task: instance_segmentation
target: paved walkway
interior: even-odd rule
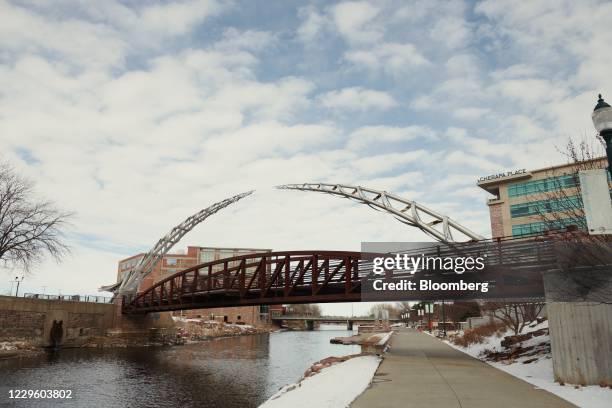
[[[351,404],[351,408],[397,408],[424,407],[430,408],[443,407],[472,408],[556,408],[575,407],[572,404],[544,390],[538,389],[534,386],[461,352],[426,334],[406,329],[394,334],[391,341],[391,347],[378,369],[371,386]]]

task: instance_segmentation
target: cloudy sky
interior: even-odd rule
[[[236,193],[256,188],[256,194],[215,215],[183,239],[179,248],[189,245],[305,249],[359,249],[361,241],[425,240],[423,235],[388,216],[344,200],[317,194],[273,190],[276,184],[315,181],[358,184],[395,192],[448,215],[483,235],[490,235],[485,193],[474,185],[479,176],[517,168],[536,168],[565,161],[558,150],[569,138],[595,140],[590,115],[599,91],[612,98],[612,25],[612,3],[604,1],[413,1],[297,2],[193,0],[170,3],[154,1],[0,1],[0,156],[36,182],[39,194],[76,213],[68,237],[73,253],[60,265],[46,261],[25,278],[24,289],[31,292],[94,293],[99,285],[114,282],[118,260],[150,247],[173,226],[197,210]],[[9,291],[15,272],[2,272],[1,293]]]

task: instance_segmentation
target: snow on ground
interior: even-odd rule
[[[0,351],[10,351],[15,350],[18,348],[11,342],[0,342]]]
[[[473,344],[466,348],[455,345],[449,341],[444,341],[450,346],[474,357],[482,360],[493,366],[540,388],[548,391],[582,408],[607,408],[612,406],[612,389],[595,386],[582,387],[576,388],[572,385],[567,384],[562,386],[554,381],[552,359],[549,354],[541,357],[537,361],[526,364],[522,362],[533,357],[521,357],[510,363],[485,361],[482,357],[484,350],[502,351],[501,342],[505,336],[513,335],[513,331],[510,330],[500,336],[495,335],[491,336],[484,342],[480,344]],[[534,346],[544,341],[549,341],[549,335],[532,338],[521,343],[523,347]],[[528,327],[523,333],[534,331],[548,327],[548,320],[533,327]]]
[[[226,323],[225,326],[228,327],[232,327],[237,328],[243,331],[255,328],[251,325],[245,324],[230,324]]]
[[[580,387],[577,389],[572,385],[567,385],[561,386],[553,380],[552,358],[545,358],[529,364],[523,364],[519,361],[512,364],[494,363],[489,363],[491,365],[532,384],[539,388],[544,389],[580,407],[587,408],[609,408],[612,404],[612,389],[596,386]]]
[[[314,407],[321,408],[341,408],[348,407],[351,402],[366,389],[375,373],[381,359],[375,356],[363,356],[350,359],[341,363],[335,364],[322,370],[318,374],[305,378],[298,383],[284,387],[258,408],[310,408]],[[339,377],[343,381],[338,381]]]
[[[388,333],[384,333],[372,336],[369,337],[368,340],[372,339],[373,340],[378,340],[376,344],[376,345],[381,346],[385,345],[393,333],[394,332],[386,332]]]
[[[203,322],[203,320],[202,319],[194,318],[187,318],[180,316],[172,316],[173,321],[178,322]],[[210,320],[209,322],[205,322],[207,323],[211,323]],[[212,321],[212,322],[217,323],[217,322]]]

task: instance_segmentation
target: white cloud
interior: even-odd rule
[[[412,164],[419,161],[419,160],[427,155],[426,150],[419,150],[397,153],[392,153],[376,155],[356,159],[351,161],[351,165],[359,172],[371,175],[387,172],[404,167],[408,164]]]
[[[0,0],[0,46],[4,53],[10,53],[14,55],[37,53],[41,53],[54,55],[65,64],[73,64],[79,68],[86,66],[98,67],[119,66],[123,64],[128,45],[112,28],[104,24],[71,19],[54,20]]]
[[[364,1],[352,1],[341,3],[331,8],[331,14],[337,30],[344,39],[350,43],[354,44],[367,43],[372,43],[379,40],[382,36],[382,29],[372,22],[379,13],[379,9],[368,2]]]
[[[226,51],[247,50],[260,51],[266,48],[272,47],[276,44],[277,40],[276,36],[272,33],[264,31],[254,30],[250,30],[240,31],[234,28],[229,28],[224,31],[223,39],[215,43],[215,49]]]
[[[310,6],[299,9],[298,14],[302,20],[302,22],[297,31],[298,38],[305,43],[310,43],[319,38],[321,33],[330,22],[327,17],[319,13],[315,7]]]
[[[385,73],[395,75],[402,75],[414,70],[416,68],[429,65],[430,63],[424,55],[417,49],[415,45],[408,43],[383,43],[371,49],[350,51],[345,54],[344,58],[351,63],[357,68],[365,69],[374,73]]]
[[[383,110],[391,108],[397,105],[395,99],[388,93],[379,91],[366,89],[359,87],[354,87],[350,88],[346,88],[336,91],[331,91],[324,94],[319,97],[320,104],[326,108],[341,109],[364,111],[374,108]]]
[[[485,115],[490,112],[490,109],[484,108],[468,107],[463,108],[459,108],[453,111],[453,115],[459,119],[466,120],[480,120]]]
[[[387,143],[395,143],[408,142],[414,140],[431,140],[435,138],[435,132],[429,128],[421,126],[395,127],[390,126],[368,126],[357,129],[351,134],[347,147],[351,150],[360,150]]]
[[[193,0],[174,3],[146,6],[139,10],[139,16],[138,23],[143,25],[148,30],[162,33],[170,35],[184,34],[192,30],[194,26],[202,21],[207,17],[214,15],[220,12],[222,8],[218,2],[213,0]]]
[[[437,20],[431,29],[430,34],[433,40],[451,49],[460,48],[468,46],[471,39],[471,29],[462,16],[460,17],[445,17]]]

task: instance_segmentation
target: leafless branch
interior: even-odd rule
[[[17,174],[11,166],[5,163],[0,163],[0,266],[9,269],[21,269],[25,272],[29,272],[33,266],[41,261],[45,255],[49,255],[58,261],[70,250],[64,242],[63,230],[72,214],[58,210],[51,202],[37,199],[33,191],[33,186],[31,182]]]

